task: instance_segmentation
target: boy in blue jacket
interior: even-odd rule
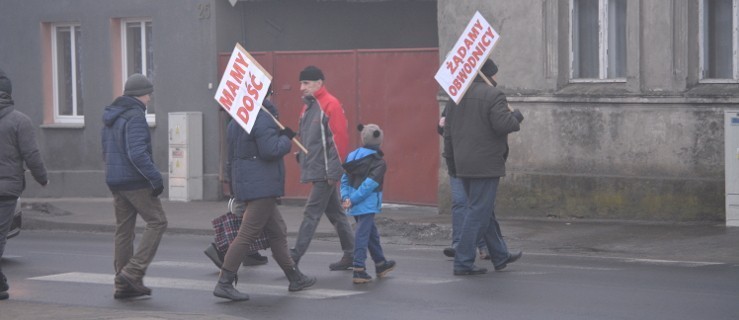
[[[378,278],[384,277],[394,269],[396,263],[392,260],[386,260],[380,242],[380,238],[374,219],[375,215],[381,211],[382,199],[382,188],[386,166],[380,147],[383,139],[383,133],[379,126],[372,124],[365,125],[359,124],[358,129],[361,133],[363,146],[350,153],[343,165],[345,171],[341,180],[341,190],[342,204],[348,215],[354,216],[356,221],[353,269],[353,283],[360,284],[369,282],[372,278],[366,271],[365,262],[368,249],[375,264],[376,274]]]

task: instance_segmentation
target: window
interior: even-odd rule
[[[575,80],[582,80],[591,81],[596,80],[619,81],[625,81],[626,71],[626,0],[571,0],[571,78]]]
[[[739,0],[705,0],[701,2],[700,15],[700,53],[701,59],[700,67],[701,79],[710,80],[705,82],[739,82],[739,55],[737,51],[739,47],[739,8]]]
[[[123,84],[129,76],[135,73],[139,73],[145,75],[153,82],[154,77],[153,62],[152,29],[152,22],[144,20],[123,20],[122,31],[121,40],[122,38],[122,52]],[[154,120],[155,103],[154,94],[152,94],[152,98],[147,108],[147,118],[150,122]]]
[[[84,104],[82,92],[81,59],[80,55],[81,49],[81,29],[79,25],[68,25],[61,24],[53,26],[51,35],[52,45],[52,62],[54,122],[59,123],[84,123]]]

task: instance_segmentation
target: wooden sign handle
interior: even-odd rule
[[[261,107],[265,112],[271,116],[271,117],[281,130],[286,128],[285,127],[285,126],[281,124],[267,108],[262,105]],[[293,136],[292,140],[305,154],[309,154],[306,148],[300,143],[301,142],[294,137]]]

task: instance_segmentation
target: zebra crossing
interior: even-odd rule
[[[279,268],[268,268],[248,269],[250,279],[280,279],[280,284],[270,284],[251,282],[241,282],[239,287],[244,288],[251,293],[274,296],[288,296],[292,298],[307,299],[326,299],[355,296],[367,293],[361,286],[355,290],[333,289],[315,286],[303,291],[293,292],[288,292],[284,276]],[[47,282],[86,284],[112,286],[114,278],[113,273],[67,272],[33,277],[27,280]],[[160,277],[147,275],[144,280],[147,286],[153,288],[183,290],[212,291],[215,285],[215,278],[208,280],[189,279],[182,277]],[[199,273],[206,270],[217,272],[215,268],[211,262],[197,262],[164,260],[152,262],[150,269],[159,268],[189,272],[195,271]],[[396,277],[392,275],[386,280],[405,285],[436,285],[460,281],[460,279],[449,276],[439,275],[438,277],[410,274]],[[349,272],[342,275],[350,276]]]

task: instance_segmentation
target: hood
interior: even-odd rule
[[[121,115],[128,111],[137,108],[139,108],[142,112],[146,109],[142,102],[135,98],[127,96],[121,96],[114,101],[111,105],[106,107],[103,114],[103,121],[106,126],[111,127]]]
[[[14,110],[14,103],[9,93],[4,92],[0,92],[0,118],[1,118],[10,113]]]
[[[382,159],[383,155],[382,150],[376,150],[362,147],[351,153],[348,157],[346,162],[342,166],[346,171],[349,175],[360,173],[364,174],[369,171],[369,167],[374,159]]]

